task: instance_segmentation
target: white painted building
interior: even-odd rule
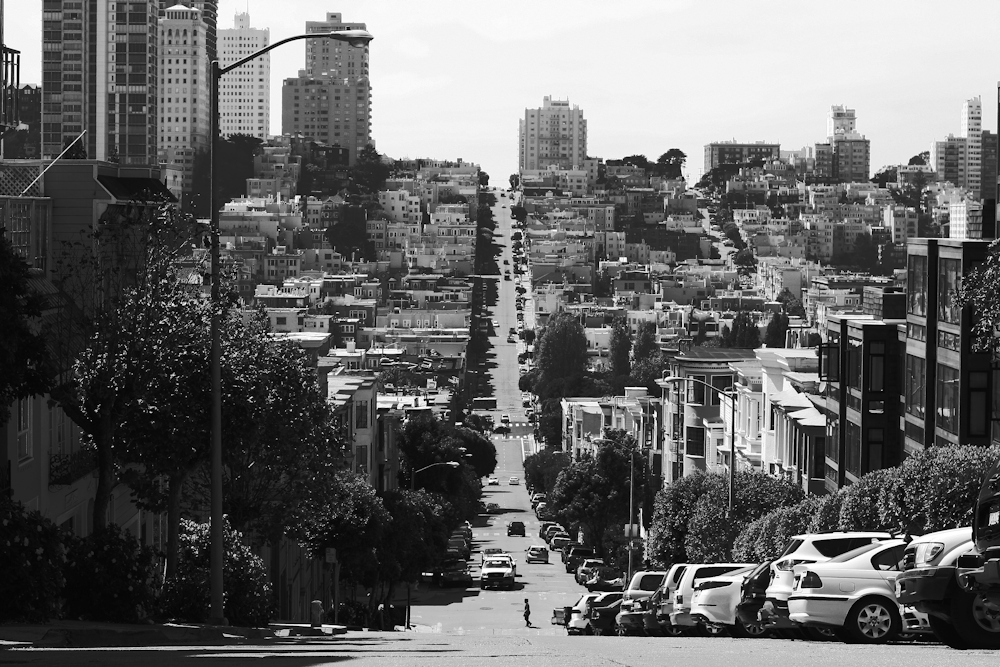
[[[265,54],[222,77],[219,90],[220,132],[223,138],[233,134],[244,134],[263,139],[267,138],[270,126],[270,54]],[[250,28],[250,14],[245,12],[235,14],[234,28],[218,29],[218,52],[221,67],[226,67],[269,45],[269,28]]]

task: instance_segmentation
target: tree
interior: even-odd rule
[[[391,173],[391,168],[383,159],[373,145],[369,144],[358,152],[355,162],[349,173],[351,179],[361,194],[375,195],[384,188],[385,184]]]
[[[246,179],[254,177],[254,157],[263,143],[262,139],[246,134],[231,134],[226,138],[220,140],[217,146],[219,163],[225,167],[215,173],[218,182],[216,186],[220,197],[223,203],[246,195]],[[207,208],[211,205],[206,201],[204,206]],[[206,215],[211,213],[210,208]],[[206,152],[205,158],[209,157]]]
[[[0,282],[4,287],[0,297],[0,428],[6,424],[10,416],[10,405],[17,399],[41,395],[48,390],[52,379],[47,371],[48,357],[44,338],[40,332],[40,318],[46,306],[45,298],[32,286],[31,270],[28,264],[15,250],[6,233],[6,228],[0,227]]]
[[[659,353],[660,349],[657,340],[657,328],[655,322],[643,321],[638,324],[634,343],[632,347],[632,353],[633,363],[639,363],[639,361],[653,356]]]
[[[785,348],[786,336],[789,324],[789,317],[781,312],[773,314],[767,325],[765,332],[764,345],[769,348]]]
[[[734,223],[730,222],[725,225],[723,229],[724,233],[729,240],[731,240],[737,250],[741,250],[747,247],[743,239],[738,226]]]
[[[686,154],[678,148],[671,148],[657,159],[657,163],[661,168],[661,175],[667,178],[674,179],[681,178],[683,173],[683,168],[686,162]]]
[[[926,165],[929,163],[930,155],[929,151],[924,151],[911,157],[908,162],[908,165],[912,166],[917,165]]]
[[[518,204],[510,207],[510,215],[520,223],[525,223],[528,215],[527,209],[523,205]]]
[[[755,319],[749,311],[740,311],[734,318],[732,328],[726,331],[724,327],[721,345],[728,348],[747,349],[756,349],[760,347],[760,338],[759,331]]]
[[[692,562],[687,552],[686,543],[689,522],[701,497],[714,487],[724,483],[721,475],[698,472],[680,477],[657,492],[654,503],[652,521],[647,547],[647,556],[650,561],[661,567],[666,567],[674,563]]]
[[[871,182],[877,184],[883,188],[887,187],[888,183],[897,183],[898,181],[897,166],[883,166],[870,180]]]
[[[481,495],[480,477],[472,461],[477,461],[478,471],[489,470],[490,452],[481,450],[479,442],[472,437],[482,438],[464,428],[467,440],[460,437],[456,429],[430,415],[423,415],[407,421],[400,434],[399,449],[403,464],[402,484],[444,495],[461,515],[470,514]],[[414,479],[414,473],[435,463],[460,462],[458,468],[442,465],[424,470]],[[466,442],[471,443],[478,451],[469,451]],[[492,453],[492,461],[495,468],[495,448]],[[466,458],[465,453],[472,453],[472,457]]]
[[[84,160],[88,159],[86,148],[81,136],[74,139],[65,138],[63,148],[66,152],[62,155],[62,159],[80,160]]]
[[[54,307],[52,322],[45,332],[52,354],[53,369],[63,373],[48,395],[81,430],[96,453],[98,474],[92,516],[94,531],[105,527],[119,463],[117,451],[119,426],[132,414],[143,410],[142,398],[151,376],[162,371],[155,366],[156,351],[171,344],[171,323],[163,317],[164,306],[186,294],[174,270],[174,257],[198,236],[192,221],[168,206],[158,210],[148,204],[111,209],[102,217],[97,231],[86,233],[82,242],[67,245],[53,266],[63,294],[70,296]]]
[[[465,462],[471,466],[478,478],[490,476],[495,472],[497,464],[496,449],[492,441],[482,434],[466,428],[455,428],[454,433],[461,446],[465,448],[464,456]]]
[[[658,350],[651,354],[636,358],[632,366],[630,379],[632,384],[636,386],[644,386],[648,388],[651,395],[658,395],[659,388],[655,381],[662,378],[664,372],[669,369],[669,359]]]
[[[775,509],[749,523],[740,533],[735,541],[732,552],[733,558],[740,562],[762,562],[778,558],[785,550],[792,537],[811,532],[810,528],[821,505],[824,497],[810,496],[796,504]]]
[[[520,178],[518,174],[511,174],[509,177],[510,190],[516,190],[520,182]]]
[[[488,187],[489,183],[489,178],[490,178],[488,173],[484,171],[480,171],[479,176],[479,185],[482,187]]]
[[[610,363],[611,367],[610,372],[613,377],[630,375],[631,370],[630,355],[632,347],[632,333],[624,316],[618,316],[613,319],[609,348]]]
[[[643,170],[648,170],[650,167],[650,163],[648,159],[645,155],[638,154],[627,156],[620,161],[626,165],[631,165]]]
[[[1000,292],[997,288],[1000,282],[1000,246],[995,242],[990,245],[983,262],[972,268],[963,279],[959,295],[949,295],[949,298],[956,298],[962,307],[972,307],[972,321],[973,349],[977,351],[988,351],[995,350],[997,341],[993,332],[1000,323]]]
[[[540,342],[536,346],[536,364],[541,374],[540,379],[544,384],[559,378],[564,378],[581,374],[586,370],[587,360],[587,343],[583,327],[573,315],[565,311],[552,316],[543,331]]]
[[[805,317],[806,313],[803,305],[800,299],[793,294],[788,288],[784,288],[779,294],[776,300],[782,304],[784,312],[791,317]]]
[[[757,268],[758,260],[749,247],[745,247],[734,254],[732,261],[737,270],[739,275],[746,276],[757,272]]]
[[[551,493],[561,472],[570,462],[570,454],[555,449],[546,447],[540,451],[525,458],[523,464],[526,485],[535,490],[543,492],[547,495]]]

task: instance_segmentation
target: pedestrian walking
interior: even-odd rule
[[[523,616],[527,627],[531,627],[530,618],[530,607],[528,599],[524,599],[524,605]]]

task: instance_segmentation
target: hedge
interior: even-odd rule
[[[68,617],[90,620],[132,623],[144,620],[152,613],[156,594],[155,573],[155,550],[140,544],[136,538],[116,525],[111,525],[84,538],[67,536],[69,556],[65,573],[65,585],[66,613]]]
[[[0,583],[0,621],[43,622],[60,615],[60,602],[64,579],[63,569],[66,561],[66,554],[59,530],[52,521],[45,518],[37,511],[27,511],[22,504],[3,497],[0,501]]]

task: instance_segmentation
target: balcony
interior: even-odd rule
[[[61,455],[55,454],[50,456],[49,469],[49,486],[68,486],[95,470],[97,466],[97,454],[95,449],[89,448],[81,448],[67,455]]]

